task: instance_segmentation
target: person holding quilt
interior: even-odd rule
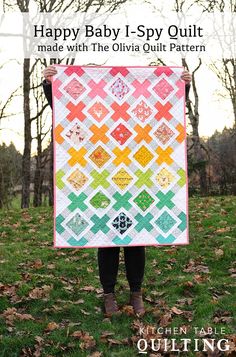
[[[111,247],[107,248],[98,248],[98,261],[99,275],[104,294],[104,301],[105,315],[109,317],[120,312],[116,299],[115,292],[119,263],[119,259],[120,247]],[[136,246],[132,247],[124,247],[124,255],[126,274],[130,289],[130,299],[129,303],[133,308],[135,314],[139,316],[144,315],[145,311],[141,289],[144,276],[145,260],[145,246]],[[58,72],[54,66],[49,66],[44,69],[43,74],[44,78],[43,85],[44,92],[49,104],[52,109],[52,91],[51,78]],[[188,97],[192,76],[188,71],[184,70],[181,77],[185,82],[185,87],[186,99]]]

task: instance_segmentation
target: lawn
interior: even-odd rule
[[[162,335],[168,338],[199,338],[205,336],[194,333],[193,327],[203,328],[211,327],[217,329],[205,337],[218,339],[229,338],[232,352],[213,356],[236,356],[233,350],[236,339],[235,334],[236,296],[235,292],[236,260],[236,197],[190,198],[190,246],[146,247],[146,271],[143,290],[147,312],[143,318],[134,317],[131,307],[127,305],[129,294],[126,278],[122,250],[117,288],[117,298],[122,310],[122,314],[111,319],[104,318],[101,289],[98,275],[96,249],[54,249],[52,245],[52,209],[45,207],[36,209],[0,211],[0,331],[0,356],[14,357],[23,356],[56,356],[81,357],[86,356],[101,357],[129,357],[138,356],[137,342],[140,327],[183,327],[187,329],[187,335]],[[204,356],[212,354],[181,351],[181,356]],[[179,352],[152,354],[152,356],[177,356]],[[150,332],[146,338],[158,338]],[[222,327],[225,333],[218,333]]]

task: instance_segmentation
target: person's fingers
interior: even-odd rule
[[[45,68],[46,69],[55,69],[55,66],[51,65]]]
[[[45,78],[46,79],[50,81],[51,81],[51,78],[52,76],[57,74],[57,71],[55,67],[54,66],[50,66],[46,68],[43,71],[43,75]]]
[[[182,72],[182,76],[189,75],[191,76],[190,72],[185,70],[185,71]]]
[[[57,73],[51,72],[47,72],[43,75],[46,77],[55,75]]]
[[[191,80],[193,78],[190,76],[182,76],[181,78],[184,80]]]
[[[187,71],[183,71],[183,74],[182,72],[181,78],[186,81],[191,81],[192,77],[192,75]]]
[[[58,72],[54,69],[46,69],[45,72],[47,74],[55,74]]]

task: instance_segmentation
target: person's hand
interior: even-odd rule
[[[50,66],[46,67],[43,71],[43,75],[47,82],[50,83],[51,83],[52,77],[53,75],[57,74],[57,71],[55,67],[53,66]]]
[[[185,84],[190,84],[191,80],[192,80],[192,76],[191,73],[190,73],[186,70],[185,70],[182,72],[181,79],[185,81]]]

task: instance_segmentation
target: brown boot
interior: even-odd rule
[[[143,316],[145,314],[145,310],[142,296],[142,292],[140,291],[136,291],[138,292],[131,292],[130,295],[130,305],[132,305],[134,310],[134,313],[140,316]]]
[[[107,293],[109,294],[104,294],[104,300],[105,314],[108,318],[109,317],[115,314],[119,314],[120,311],[119,310],[115,296],[115,294],[113,293]]]

